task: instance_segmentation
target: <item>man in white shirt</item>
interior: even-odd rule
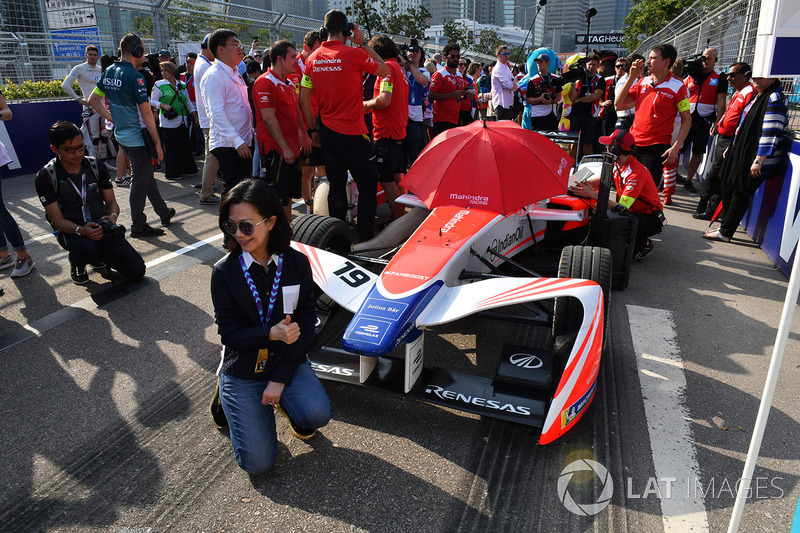
[[[101,137],[101,117],[88,104],[88,99],[102,74],[102,69],[98,63],[99,55],[99,48],[94,45],[87,45],[85,51],[86,61],[74,67],[62,83],[63,90],[72,98],[84,106],[82,130],[87,151],[89,156],[96,156]],[[83,96],[78,96],[73,90],[72,85],[76,80]]]
[[[496,50],[497,64],[492,70],[491,79],[492,84],[491,97],[497,120],[513,120],[512,111],[514,103],[514,93],[519,86],[508,65],[510,53],[508,47],[504,45],[499,45]]]
[[[217,59],[203,76],[200,82],[202,100],[206,112],[210,120],[210,133],[209,137],[211,153],[218,159],[225,192],[250,175],[252,153],[251,146],[253,138],[251,109],[249,104],[247,86],[236,68],[243,58],[243,47],[234,31],[226,29],[216,29],[211,35],[208,41],[208,48]]]
[[[212,65],[215,59],[208,47],[208,42],[211,35],[209,32],[204,38],[201,44],[201,53],[198,57],[194,70],[194,84],[196,92],[196,109],[200,126],[204,134],[205,146],[205,160],[202,173],[200,205],[216,205],[220,204],[220,198],[212,193],[219,166],[218,159],[210,152],[210,120],[203,103],[201,82],[205,74]]]

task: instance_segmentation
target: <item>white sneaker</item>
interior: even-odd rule
[[[35,266],[34,261],[30,258],[24,259],[18,258],[15,265],[14,269],[9,277],[13,278],[17,278],[25,276],[29,274]]]

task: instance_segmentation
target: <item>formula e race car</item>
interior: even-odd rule
[[[590,206],[573,198],[547,198],[506,215],[486,210],[444,205],[428,210],[411,194],[401,200],[415,208],[392,224],[404,222],[414,231],[387,256],[373,257],[372,249],[350,245],[350,229],[342,220],[320,215],[307,215],[295,218],[293,247],[308,256],[318,293],[318,327],[323,328],[334,303],[354,315],[341,336],[341,348],[317,347],[308,354],[318,377],[383,390],[460,410],[541,428],[540,445],[566,439],[580,424],[594,398],[605,339],[608,304],[612,281],[612,257],[608,248],[578,244],[563,247],[555,276],[543,277],[516,260],[535,253],[545,245],[548,228],[572,226],[584,232],[555,232],[555,240],[571,233],[585,237]],[[481,376],[425,365],[424,341],[426,329],[477,314],[496,319],[510,308],[525,310],[512,318],[548,332],[548,341],[539,346],[502,345],[494,376]],[[369,268],[377,263],[383,267],[378,274]],[[381,233],[392,234],[392,225]]]

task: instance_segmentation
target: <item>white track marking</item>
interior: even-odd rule
[[[216,241],[223,237],[223,233],[219,233],[206,239],[201,240],[173,252],[168,253],[146,263],[146,267],[150,268],[154,266],[165,262],[185,254],[191,251]]]
[[[628,305],[627,310],[638,369],[655,470],[655,476],[661,489],[660,499],[664,531],[668,533],[681,533],[688,531],[703,533],[709,530],[706,508],[700,482],[700,471],[697,461],[688,411],[685,404],[686,379],[677,341],[677,335],[672,313],[664,310]],[[671,483],[668,498],[665,490],[667,483]],[[644,480],[632,480],[640,485],[644,485]]]

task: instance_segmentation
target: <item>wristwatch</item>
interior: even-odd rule
[[[80,231],[81,227],[82,226],[78,225],[76,227],[75,233],[77,236],[81,236]]]

